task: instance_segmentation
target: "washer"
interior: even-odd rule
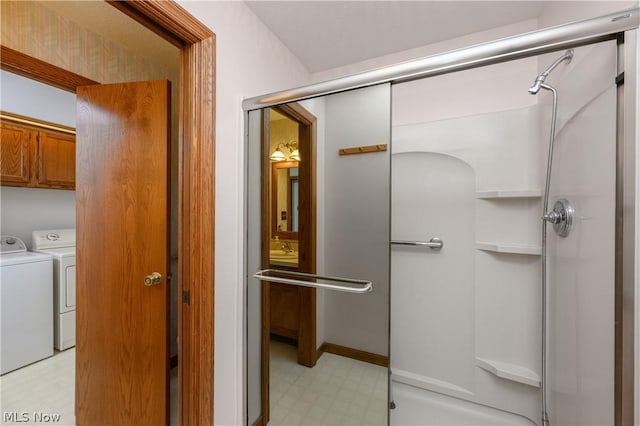
[[[75,229],[58,229],[54,230],[38,230],[32,232],[32,245],[33,251],[53,256],[53,307],[54,329],[54,344],[55,348],[62,351],[75,346],[76,318],[76,236]]]
[[[17,237],[1,236],[0,242],[0,374],[4,374],[53,355],[53,289],[52,278],[53,268],[51,255],[27,252],[24,242]]]

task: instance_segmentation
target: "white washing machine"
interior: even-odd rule
[[[17,237],[1,236],[0,241],[0,373],[1,375],[53,355],[53,311],[52,256],[45,254],[27,252],[24,242]]]
[[[53,256],[53,292],[54,344],[55,348],[61,351],[75,346],[76,326],[76,236],[75,229],[59,229],[55,230],[40,230],[32,232],[32,251],[47,254]]]

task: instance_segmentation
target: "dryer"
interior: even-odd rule
[[[76,326],[76,234],[75,229],[36,230],[32,232],[32,251],[51,255],[53,259],[53,295],[54,341],[55,348],[61,351],[75,346]]]
[[[52,255],[28,252],[23,241],[16,237],[2,235],[0,242],[0,375],[53,355],[53,312]]]

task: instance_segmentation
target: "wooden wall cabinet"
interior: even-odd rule
[[[0,146],[0,177],[2,185],[17,186],[26,186],[30,183],[32,175],[31,156],[32,139],[36,139],[37,133],[32,130],[1,121],[0,124],[1,145]]]
[[[72,129],[21,117],[21,121],[14,121],[15,117],[20,117],[3,113],[0,122],[1,143],[0,160],[0,185],[8,186],[75,190],[75,136]]]

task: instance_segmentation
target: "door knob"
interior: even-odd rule
[[[162,281],[162,276],[161,274],[157,272],[153,272],[152,274],[145,276],[144,281],[145,286],[150,286],[158,284]]]

